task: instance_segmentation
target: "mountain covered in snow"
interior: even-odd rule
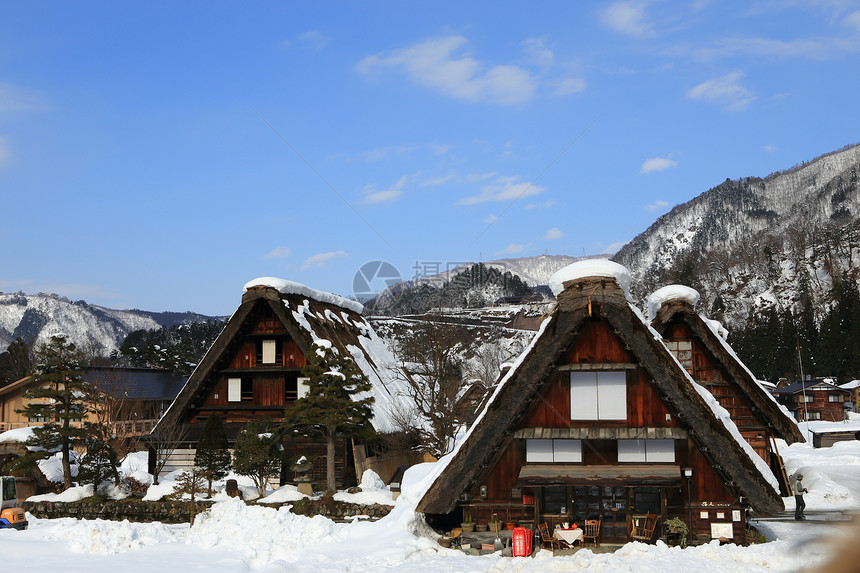
[[[699,308],[726,322],[729,327],[740,324],[754,311],[771,307],[796,314],[809,303],[816,309],[818,321],[829,307],[834,280],[845,278],[856,283],[860,269],[860,147],[855,144],[763,178],[753,177],[726,181],[689,201],[675,207],[620,250],[612,259],[630,269],[634,279],[632,290],[634,297],[641,302],[656,289],[670,283],[686,284],[699,290],[702,298]]]
[[[116,349],[130,332],[143,329],[152,330],[165,326],[205,321],[214,318],[190,312],[181,313],[171,312],[151,312],[139,310],[115,310],[89,304],[83,301],[73,301],[55,294],[43,294],[29,295],[18,293],[0,293],[0,352],[5,351],[9,344],[18,338],[28,342],[34,341],[36,345],[48,341],[52,335],[62,333],[82,349],[93,354],[105,355]]]

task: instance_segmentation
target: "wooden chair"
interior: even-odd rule
[[[631,530],[630,537],[632,540],[641,541],[648,543],[652,540],[658,519],[658,516],[654,514],[647,514],[643,516],[634,516],[631,521]]]
[[[548,524],[545,522],[538,525],[538,528],[541,540],[541,548],[547,548],[547,544],[551,550],[555,549],[557,544],[560,549],[561,547],[560,542],[553,537],[549,530]]]
[[[589,540],[593,541],[598,548],[600,546],[599,539],[602,520],[598,519],[599,520],[586,520],[583,530],[583,534],[581,539],[583,544]]]

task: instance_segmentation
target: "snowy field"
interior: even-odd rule
[[[569,556],[553,557],[550,551],[541,551],[535,558],[505,558],[499,553],[470,557],[458,550],[442,548],[413,510],[433,471],[435,464],[423,464],[408,471],[403,484],[404,491],[390,515],[377,522],[335,523],[321,516],[309,518],[292,514],[287,507],[277,510],[246,505],[238,500],[224,498],[192,526],[67,519],[41,520],[29,515],[30,527],[27,531],[0,530],[0,554],[4,570],[34,572],[149,573],[161,571],[204,572],[293,572],[302,573],[399,571],[408,573],[483,572],[527,571],[531,573],[580,570],[661,573],[677,571],[740,572],[816,570],[838,551],[836,544],[858,536],[857,529],[822,522],[762,521],[757,525],[768,537],[767,543],[746,547],[712,544],[684,549],[630,542],[613,554],[595,554],[587,548]],[[806,496],[808,516],[818,512],[852,511],[860,507],[860,441],[838,443],[833,448],[815,449],[804,443],[780,448],[791,474],[801,470],[810,493]],[[353,501],[393,503],[380,483],[366,482],[364,491]],[[270,501],[299,499],[295,488],[282,488],[268,495]],[[147,498],[158,498],[169,490],[169,475],[162,487],[151,487]],[[832,429],[860,428],[860,417],[855,416],[849,424],[831,423]],[[86,494],[86,490],[63,493],[65,500]],[[794,499],[786,499],[786,509],[794,509]],[[125,469],[134,474],[133,463]],[[813,429],[823,429],[821,421]]]

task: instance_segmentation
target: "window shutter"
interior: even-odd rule
[[[267,364],[271,364],[275,363],[276,357],[276,340],[262,340],[262,363]]]
[[[597,402],[598,406],[598,415],[600,420],[627,420],[627,403],[626,372],[611,371],[609,372],[602,372],[598,374]]]
[[[527,439],[526,448],[526,463],[553,462],[553,440],[547,439]]]
[[[598,398],[597,375],[595,372],[570,372],[570,411],[572,420],[594,420],[598,419]]]
[[[299,377],[297,381],[297,399],[299,399],[307,396],[309,392],[309,388],[308,383],[309,378],[305,377]]]
[[[228,378],[228,391],[227,398],[228,402],[241,402],[241,378]]]

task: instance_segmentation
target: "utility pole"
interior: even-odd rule
[[[808,415],[808,408],[807,397],[805,389],[805,382],[802,364],[801,347],[798,341],[796,345],[797,350],[799,369],[800,371],[801,385],[804,405],[803,416],[807,426],[807,434],[809,434]],[[807,435],[807,440],[809,439],[809,435]]]

